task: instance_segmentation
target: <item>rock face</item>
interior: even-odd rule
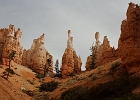
[[[86,66],[85,65],[86,71],[88,71],[92,70],[91,65],[92,67],[93,57],[92,55],[91,55],[87,57]]]
[[[93,50],[94,54],[96,54],[101,44],[100,39],[99,41],[99,36],[100,36],[99,32],[96,32],[95,35],[96,43],[93,49],[95,50]]]
[[[110,46],[110,43],[107,37],[108,36],[104,36],[104,39],[102,44],[100,45],[95,53],[96,57],[95,64],[96,62],[96,66],[99,66],[104,64],[115,60],[119,58],[118,54],[118,50],[113,47]]]
[[[81,64],[82,66],[81,58],[77,56],[77,55],[73,47],[73,37],[70,37],[71,32],[72,31],[68,30],[68,34],[67,47],[65,50],[65,51],[62,57],[62,78],[66,78],[71,75],[71,74],[80,72],[81,70]]]
[[[2,63],[2,64],[7,65],[9,64],[8,56],[11,52],[12,50],[16,51],[16,56],[15,54],[14,60],[16,63],[21,64],[22,62],[22,58],[23,52],[22,48],[20,44],[20,40],[22,33],[20,30],[20,28],[18,28],[16,32],[14,25],[11,25],[10,23],[9,28],[6,28],[0,29],[0,59]]]
[[[96,53],[97,55],[97,52],[100,46],[100,42],[101,43],[99,39],[99,34],[100,36],[99,32],[96,32],[95,35],[96,43],[94,47],[92,45],[91,51],[92,49],[92,54],[91,55],[87,57],[86,66],[85,67],[87,71],[92,70],[92,67],[91,67],[94,61],[94,57],[93,57]]]
[[[124,66],[127,70],[129,74],[133,74],[139,71],[140,71],[140,6],[138,6],[138,5],[131,2],[130,1],[127,11],[126,16],[127,16],[125,20],[122,21],[121,28],[121,32],[120,37],[118,42],[119,56],[121,57],[122,61],[122,62]]]
[[[94,47],[92,48],[93,54],[87,57],[86,67],[85,65],[86,70],[90,70],[92,69],[91,66],[93,63],[93,59],[94,61],[93,56],[94,54],[95,58],[95,66],[97,67],[101,65],[103,65],[107,63],[115,60],[119,58],[118,53],[118,49],[114,49],[116,48],[110,46],[110,43],[107,37],[108,36],[104,36],[104,39],[102,45],[101,42],[99,40],[99,32],[96,32],[95,35],[96,43]]]
[[[46,70],[46,72],[53,72],[53,59],[52,57],[45,48],[44,45],[44,34],[42,35],[37,39],[35,39],[34,38],[33,43],[30,49],[28,50],[24,50],[23,53],[22,62],[23,60],[22,65],[24,65],[29,66],[32,70],[39,73],[44,74],[45,68]]]

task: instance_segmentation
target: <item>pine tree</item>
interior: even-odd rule
[[[59,68],[59,62],[57,58],[55,65],[56,76],[55,74],[56,77],[61,77],[61,68]]]
[[[16,53],[16,51],[12,50],[12,52],[10,53],[8,57],[9,61],[9,70],[10,68],[11,62],[14,58]]]
[[[14,58],[16,53],[16,51],[12,50],[10,54],[8,55],[9,63],[9,68],[8,68],[4,70],[8,73],[3,76],[7,75],[6,76],[6,79],[8,79],[8,76],[11,74],[9,73],[14,74],[14,72],[11,68],[11,62]]]
[[[59,66],[59,62],[57,58],[56,62],[55,67],[56,74],[59,74],[60,73]]]
[[[96,62],[95,64],[96,56],[94,49],[94,41],[91,47],[90,47],[92,59],[92,63],[90,68],[92,69],[96,68]]]

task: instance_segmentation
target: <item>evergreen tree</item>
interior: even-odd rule
[[[16,53],[16,51],[12,50],[10,54],[8,55],[9,63],[9,68],[8,68],[4,70],[8,73],[6,74],[3,76],[4,78],[5,76],[6,75],[6,80],[7,78],[8,80],[8,76],[11,74],[9,73],[14,74],[14,72],[11,68],[11,62],[14,58]]]
[[[59,66],[59,62],[57,58],[55,65],[55,69],[57,75],[58,74],[60,73]]]
[[[9,63],[9,70],[10,68],[11,62],[14,58],[16,53],[16,51],[12,50],[12,52],[8,55]]]
[[[59,68],[59,62],[57,58],[55,66],[56,75],[54,76],[58,77],[61,77],[61,68]]]
[[[90,68],[92,69],[96,68],[96,62],[95,64],[96,56],[94,48],[94,41],[91,47],[90,47],[92,59],[92,63]]]
[[[47,64],[45,64],[44,69],[44,78],[48,72],[51,65],[51,61],[52,63],[51,59],[47,59]],[[48,65],[48,66],[47,67],[47,65]]]

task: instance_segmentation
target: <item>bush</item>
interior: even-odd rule
[[[134,95],[132,94],[132,90],[133,90],[139,86],[140,86],[140,78],[138,77],[123,77],[116,79],[112,81],[102,84],[100,84],[96,86],[93,87],[87,91],[83,91],[85,92],[83,93],[78,92],[78,89],[80,88],[77,87],[70,89],[62,93],[61,98],[61,100],[94,100],[92,99],[97,100],[140,100],[140,95],[139,97],[139,95]],[[139,98],[139,99],[125,99],[127,98]]]
[[[62,74],[55,74],[54,78],[55,77],[62,78]]]
[[[73,72],[68,75],[72,77],[75,76],[75,73]]]
[[[58,84],[58,82],[52,81],[47,83],[42,83],[39,88],[40,91],[44,91],[49,92],[50,91],[51,92],[57,88]]]
[[[45,77],[44,76],[44,75],[38,73],[37,75],[36,73],[36,78],[40,79]]]
[[[111,70],[113,70],[120,66],[122,64],[118,61],[117,61],[111,65],[111,67],[112,65]]]
[[[87,88],[86,88],[79,86],[80,87],[75,87],[70,89],[66,91],[61,94],[61,100],[85,100],[86,99],[85,94],[87,92]]]
[[[26,80],[32,85],[34,85],[34,82],[33,82],[29,80]]]
[[[33,91],[29,90],[23,90],[21,91],[30,96],[33,96],[33,94],[34,96]]]
[[[13,75],[16,73],[12,70],[13,69],[8,68],[6,68],[5,71]]]
[[[111,68],[109,74],[114,78],[115,73],[117,77],[123,75],[123,76],[126,75],[127,75],[127,74],[123,67],[122,67],[120,62],[118,61],[114,62],[111,66]]]

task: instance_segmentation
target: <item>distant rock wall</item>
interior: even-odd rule
[[[16,51],[15,58],[14,56],[14,61],[19,64],[23,63],[22,62],[22,58],[23,52],[22,46],[20,44],[20,40],[22,33],[20,30],[20,28],[18,28],[16,32],[14,25],[11,25],[10,23],[9,28],[4,28],[0,29],[0,61],[3,63],[1,64],[8,65],[9,63],[8,55],[12,52],[12,50]]]
[[[76,52],[73,47],[73,37],[70,37],[71,32],[72,31],[68,30],[68,34],[67,47],[65,50],[65,51],[62,57],[62,78],[66,78],[72,74],[77,73],[79,73],[81,70],[81,64],[82,66],[81,58],[77,56]]]
[[[138,5],[131,2],[130,1],[127,11],[126,16],[127,16],[125,20],[122,21],[121,28],[121,32],[120,37],[118,43],[118,45],[119,55],[122,61],[124,67],[125,67],[129,74],[133,74],[139,71],[140,71],[140,6],[138,6]]]

